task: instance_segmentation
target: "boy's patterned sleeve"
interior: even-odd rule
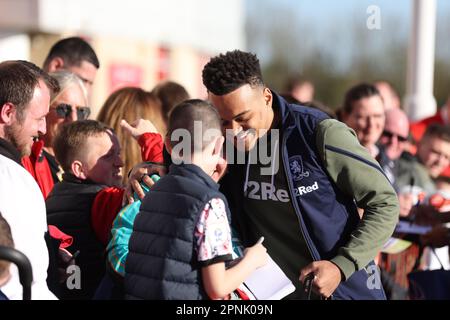
[[[197,255],[199,263],[205,266],[220,262],[224,262],[232,260],[232,255],[233,251],[231,237],[231,232],[229,222],[227,216],[225,204],[221,198],[214,198],[207,203],[204,208],[197,223],[194,234],[196,243]]]

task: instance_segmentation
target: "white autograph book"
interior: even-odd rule
[[[295,291],[295,287],[290,280],[276,263],[275,263],[269,255],[267,264],[257,269],[245,280],[243,285],[239,288],[245,287],[243,289],[249,296],[251,300],[280,300],[291,293]]]

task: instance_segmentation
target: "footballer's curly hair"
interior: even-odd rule
[[[215,95],[221,96],[229,93],[244,85],[249,84],[253,87],[256,86],[264,86],[259,60],[255,54],[235,50],[233,50],[212,58],[205,66],[202,73],[203,83],[209,92],[213,93]]]

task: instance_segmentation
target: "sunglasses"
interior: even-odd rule
[[[73,110],[71,104],[62,103],[55,107],[55,109],[56,113],[59,118],[66,118],[70,116]],[[78,120],[84,120],[88,118],[91,112],[90,108],[88,107],[76,107],[76,111]]]
[[[383,130],[382,136],[387,137],[385,138],[391,139],[395,136],[396,136],[398,141],[400,142],[404,142],[408,141],[408,139],[407,137],[403,137],[401,136],[385,130],[384,132]]]

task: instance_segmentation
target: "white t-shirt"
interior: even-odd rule
[[[47,270],[49,262],[48,251],[45,241],[44,235],[47,230],[47,223],[45,202],[42,194],[37,184],[31,175],[21,166],[12,160],[4,156],[0,155],[0,211],[2,215],[10,225],[15,248],[25,254],[31,262],[33,274],[32,299],[39,300],[56,299],[53,293],[48,289],[46,281],[47,277]],[[22,299],[22,287],[19,281],[17,268],[11,264],[11,278],[8,283],[1,288],[4,294],[11,300],[18,300]]]

